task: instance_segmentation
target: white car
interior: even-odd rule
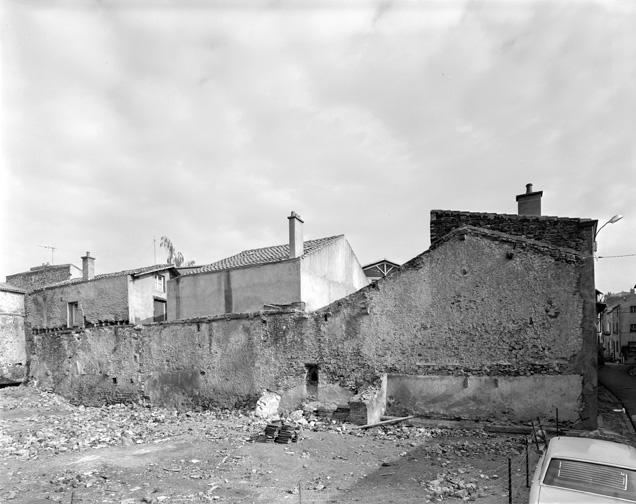
[[[636,448],[618,443],[594,439],[567,437],[551,438],[547,449],[538,462],[533,476],[529,499],[529,504],[585,504],[589,503],[600,504],[636,502]]]

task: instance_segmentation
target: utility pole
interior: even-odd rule
[[[45,245],[39,245],[39,247],[50,249],[51,253],[51,263],[49,264],[53,265],[54,263],[54,250],[56,250],[56,247]]]

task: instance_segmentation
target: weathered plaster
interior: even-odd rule
[[[557,377],[581,376],[583,389],[582,401],[562,415],[581,418],[593,427],[595,375],[589,370],[592,363],[586,323],[588,265],[575,253],[544,249],[522,240],[504,240],[472,229],[452,234],[447,240],[403,266],[400,271],[314,313],[286,312],[220,316],[212,318],[145,326],[138,330],[127,327],[93,329],[75,334],[33,335],[34,363],[31,367],[32,377],[41,384],[78,400],[96,402],[131,396],[145,396],[155,404],[220,404],[232,406],[254,402],[263,390],[302,392],[308,363],[319,366],[320,385],[336,385],[356,393],[377,382],[385,373],[417,375],[482,376],[523,376],[540,375]],[[552,400],[552,391],[543,391]]]
[[[24,315],[24,293],[11,292],[0,289],[0,383],[4,381],[22,381],[26,375],[26,357]]]
[[[388,415],[423,414],[448,418],[458,416],[467,419],[492,418],[526,422],[540,417],[554,421],[558,410],[560,421],[576,423],[581,420],[579,415],[582,390],[582,377],[577,375],[491,376],[433,376],[395,375],[389,374],[387,382],[387,411]]]
[[[158,289],[155,278],[158,274],[164,276],[166,285],[171,277],[171,273],[167,271],[155,272],[130,278],[129,292],[131,293],[129,301],[130,311],[130,320],[136,323],[150,323],[154,321],[154,300],[157,299],[167,301],[167,286],[165,291]]]
[[[301,298],[308,310],[316,310],[338,299],[342,298],[367,285],[369,282],[358,260],[346,239],[342,236],[332,243],[302,258],[300,265],[301,269]]]
[[[251,266],[222,271],[201,273],[181,276],[168,283],[168,320],[174,320],[228,313],[252,312],[262,310],[265,304],[290,304],[300,302],[300,270],[299,259],[295,259],[276,263]]]
[[[88,323],[96,324],[100,321],[124,321],[129,319],[127,277],[123,275],[80,282],[54,287],[50,287],[30,292],[26,297],[26,304],[29,322],[33,328],[54,327],[66,327],[68,319],[68,302],[78,302],[79,306],[80,316],[85,318]]]

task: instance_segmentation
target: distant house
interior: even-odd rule
[[[0,384],[22,381],[25,377],[26,369],[26,358],[24,316],[24,290],[5,283],[0,283]]]
[[[259,311],[273,306],[292,305],[310,310],[320,308],[361,288],[369,283],[353,250],[343,235],[303,241],[302,219],[293,211],[289,217],[289,243],[245,251],[192,271],[183,271],[182,275],[169,282],[168,293],[168,320],[184,319],[230,313]]]
[[[602,317],[602,325],[604,336],[604,349],[606,357],[613,360],[632,359],[636,356],[636,290],[632,288],[629,292],[613,293],[608,293],[605,300],[607,307]]]
[[[28,291],[40,288],[50,284],[61,282],[76,278],[81,278],[82,274],[82,270],[72,264],[62,264],[58,265],[45,264],[30,268],[29,271],[14,274],[6,276],[6,282],[14,287]]]
[[[365,274],[369,279],[371,281],[376,281],[399,269],[400,265],[386,259],[382,259],[373,263],[368,264],[362,267]]]
[[[179,274],[174,266],[166,264],[156,265],[106,274],[94,275],[94,259],[88,251],[82,259],[83,273],[81,278],[68,280],[49,285],[29,292],[26,297],[27,319],[34,330],[57,328],[88,327],[95,325],[118,323],[144,323],[167,320],[167,281]]]

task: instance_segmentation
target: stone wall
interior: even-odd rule
[[[28,291],[41,288],[47,285],[68,280],[72,278],[81,277],[82,271],[72,264],[52,265],[45,265],[34,267],[29,271],[7,276],[6,279],[7,283],[24,290]]]
[[[514,215],[442,210],[431,210],[430,219],[430,240],[432,244],[453,230],[463,226],[471,226],[505,233],[551,244],[558,247],[571,248],[582,254],[591,255],[593,250],[594,235],[596,228],[597,220],[586,219],[544,216]]]
[[[596,419],[595,333],[587,331],[589,264],[576,253],[514,237],[504,237],[494,232],[465,228],[448,234],[435,247],[402,266],[400,271],[314,313],[290,311],[227,315],[211,318],[132,327],[96,328],[82,331],[31,335],[29,346],[32,356],[31,377],[43,386],[85,403],[145,397],[155,404],[193,405],[221,404],[228,406],[251,404],[266,388],[301,400],[306,390],[306,363],[318,366],[320,385],[358,393],[381,380],[385,373],[432,376],[549,376],[571,380],[572,375],[581,377],[581,396],[563,415],[578,419],[583,425],[594,426]],[[591,285],[591,303],[594,310],[594,289]]]
[[[100,322],[129,321],[128,296],[128,275],[121,275],[85,281],[79,281],[60,286],[44,288],[27,293],[26,300],[26,308],[28,320],[32,328],[63,328],[67,326],[68,316],[68,303],[77,302],[79,308],[80,320],[85,319],[87,324],[99,324]]]
[[[7,382],[20,382],[26,377],[26,359],[24,313],[24,293],[11,291],[0,288],[0,383]]]

